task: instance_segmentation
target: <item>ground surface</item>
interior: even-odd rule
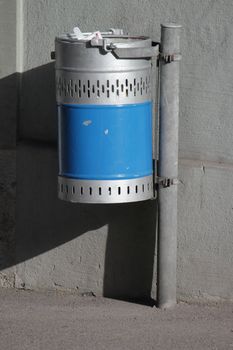
[[[58,350],[97,349],[128,349],[180,349],[233,349],[233,304],[224,303],[213,305],[188,305],[182,302],[173,310],[162,311],[152,307],[108,299],[91,297],[78,297],[74,294],[52,293],[39,293],[6,289],[0,290],[0,350],[54,349]]]

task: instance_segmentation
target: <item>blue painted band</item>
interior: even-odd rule
[[[152,102],[150,101],[148,101],[146,102],[134,104],[124,104],[112,105],[90,104],[58,104],[58,107],[61,106],[77,108],[82,109],[87,109],[91,107],[92,108],[98,109],[107,108],[121,108],[125,106],[127,106],[129,110],[129,108],[133,108],[139,106],[147,105]]]
[[[137,178],[147,176],[152,174],[152,106],[151,102],[139,104],[123,105],[63,105],[58,105],[59,131],[59,175],[72,178],[83,179],[103,180],[126,179]]]

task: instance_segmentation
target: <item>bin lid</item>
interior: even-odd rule
[[[103,49],[106,52],[113,52],[119,58],[133,58],[150,57],[158,55],[158,49],[159,45],[151,40],[148,36],[133,36],[128,34],[124,34],[122,29],[111,29],[106,32],[101,32],[97,31],[92,33],[82,33],[79,28],[75,27],[72,33],[63,34],[56,38],[56,40],[69,43],[80,44],[85,44],[87,48],[90,47],[95,47]]]

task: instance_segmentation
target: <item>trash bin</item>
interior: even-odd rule
[[[58,110],[58,137],[59,159],[58,194],[60,199],[72,202],[97,203],[118,203],[139,201],[151,199],[153,195],[152,134],[151,58],[156,54],[157,48],[149,37],[124,35],[122,30],[111,30],[105,33],[84,33],[80,39],[74,33],[61,35],[55,39],[56,94]]]

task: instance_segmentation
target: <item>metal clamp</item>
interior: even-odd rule
[[[180,61],[182,59],[182,55],[179,53],[168,54],[160,53],[159,55],[159,59],[164,61],[166,63],[170,63],[176,61]]]
[[[163,187],[161,188],[167,188],[172,186],[173,185],[178,185],[180,181],[176,178],[160,177],[156,176],[158,177],[155,177],[155,183],[156,189]]]

